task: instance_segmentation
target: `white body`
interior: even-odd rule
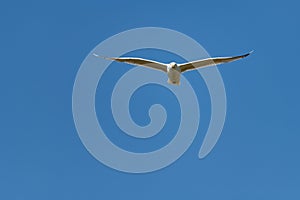
[[[181,73],[180,69],[177,65],[177,64],[173,62],[169,64],[168,63],[167,67],[168,83],[171,84],[180,85],[180,77]]]

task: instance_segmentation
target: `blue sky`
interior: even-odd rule
[[[299,143],[300,139],[299,116],[299,64],[293,58],[298,58],[300,33],[298,5],[297,1],[198,1],[188,3],[176,1],[129,1],[125,2],[95,1],[19,1],[1,2],[0,10],[1,32],[1,104],[0,177],[1,199],[128,199],[299,199],[300,176]],[[199,83],[202,99],[201,113],[204,122],[193,144],[179,160],[163,170],[146,174],[129,174],[116,171],[105,166],[91,156],[82,144],[76,131],[72,116],[72,89],[76,74],[84,58],[98,43],[113,35],[125,30],[144,26],[153,26],[169,28],[182,32],[195,39],[213,56],[234,55],[254,49],[255,53],[245,60],[225,65],[219,67],[226,88],[228,109],[226,122],[220,140],[208,157],[202,160],[198,159],[197,155],[209,117],[209,103],[208,94],[200,77],[188,74],[192,82]],[[147,55],[161,61],[180,58],[164,52],[160,53],[159,52],[136,52],[136,55]],[[141,106],[137,104],[136,112],[133,107],[133,115],[140,124],[147,123],[146,118],[139,118]],[[155,98],[164,97],[173,98],[159,91]],[[119,140],[120,144],[126,146],[126,141]],[[144,98],[137,92],[136,99]],[[101,109],[100,100],[97,109]],[[144,88],[151,93],[151,88]]]

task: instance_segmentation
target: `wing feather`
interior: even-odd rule
[[[185,63],[178,65],[181,70],[181,72],[183,72],[191,70],[198,68],[211,66],[230,62],[244,58],[251,54],[253,52],[249,52],[249,53],[243,55],[231,57],[222,57],[210,58],[194,61],[186,63]]]
[[[121,57],[117,58],[111,57],[102,57],[102,58],[109,60],[118,61],[116,62],[121,62],[134,65],[146,67],[158,70],[165,72],[167,72],[167,66],[166,64],[154,61],[140,58],[128,57]],[[99,57],[101,57],[101,56],[94,54],[94,56]]]

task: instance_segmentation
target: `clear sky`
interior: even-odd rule
[[[0,89],[1,93],[0,188],[0,199],[189,199],[244,199],[300,199],[300,144],[299,113],[300,109],[299,80],[300,69],[297,60],[299,52],[300,19],[299,8],[300,4],[295,1],[240,1],[236,0],[224,1],[119,1],[28,1],[1,1],[0,11],[1,31],[1,68]],[[144,26],[152,26],[170,28],[186,34],[202,44],[211,56],[229,56],[256,50],[249,58],[219,67],[226,88],[228,112],[222,135],[212,152],[204,160],[199,160],[197,156],[210,116],[208,94],[201,78],[190,73],[186,76],[201,88],[201,119],[199,132],[193,144],[179,160],[165,169],[146,174],[126,174],[106,167],[89,154],[79,139],[72,117],[72,89],[76,74],[82,61],[97,44],[111,36],[125,30]],[[129,55],[141,55],[161,61],[179,60],[180,58],[166,52],[150,51],[140,51]],[[139,124],[147,124],[147,118],[141,104],[132,105],[132,114]],[[156,93],[154,98],[158,101],[173,97],[158,88],[143,88],[149,92]],[[133,151],[141,151],[125,139],[112,134],[111,139]],[[171,137],[167,135],[160,140],[147,144],[146,148],[151,150],[159,147]],[[101,97],[97,96],[97,109],[101,109]],[[135,97],[137,102],[144,99],[138,92]],[[113,133],[118,132],[117,128],[111,128]]]

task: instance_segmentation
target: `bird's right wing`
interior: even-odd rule
[[[178,65],[181,70],[181,72],[186,72],[184,71],[192,70],[197,68],[210,66],[225,63],[230,62],[244,58],[251,54],[253,52],[249,52],[249,53],[243,55],[231,57],[222,57],[210,58],[194,61],[186,63],[185,63]]]
[[[167,66],[166,64],[154,61],[140,58],[126,57],[121,57],[117,58],[111,57],[102,57],[96,54],[93,54],[94,56],[103,58],[104,59],[111,60],[119,62],[122,62],[134,65],[146,67],[158,70],[165,72],[167,72]]]

